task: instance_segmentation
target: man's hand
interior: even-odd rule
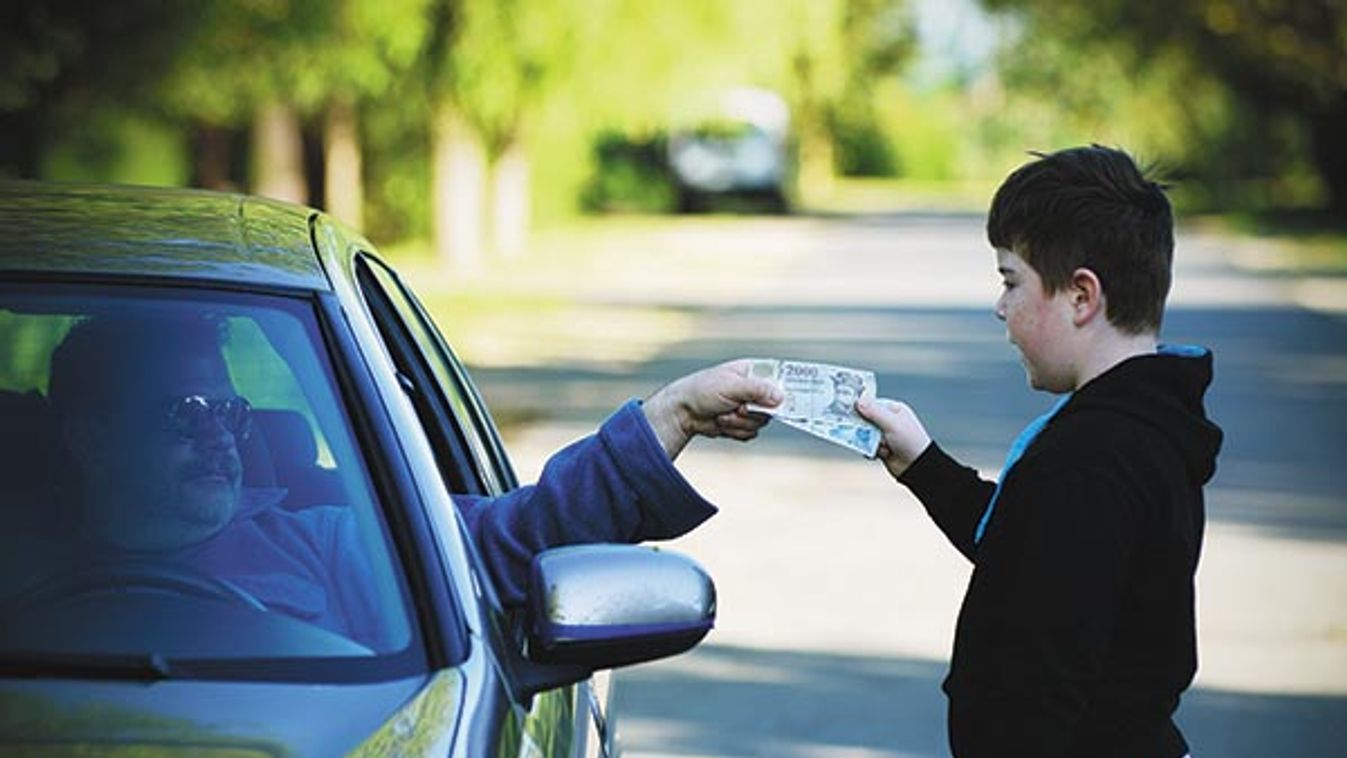
[[[879,428],[882,434],[882,441],[876,454],[895,478],[899,477],[926,449],[931,443],[931,438],[912,409],[905,403],[883,398],[873,399],[863,397],[855,405],[858,413]]]
[[[677,379],[656,392],[643,402],[644,413],[670,459],[674,459],[694,436],[727,437],[743,441],[752,439],[769,420],[768,415],[748,411],[746,405],[777,406],[783,399],[783,393],[772,381],[749,375],[751,361],[742,359],[718,365]]]

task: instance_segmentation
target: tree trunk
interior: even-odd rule
[[[793,116],[797,135],[798,187],[800,197],[806,205],[825,199],[832,192],[835,178],[834,167],[835,158],[825,101],[815,85],[813,56],[801,49],[793,59],[793,70],[797,95]]]
[[[835,161],[834,147],[830,137],[821,129],[810,129],[806,127],[801,129],[798,158],[798,184],[801,198],[806,205],[820,202],[827,199],[834,189],[835,179],[834,165]]]
[[[336,218],[358,230],[363,227],[363,202],[362,163],[356,110],[348,100],[337,100],[327,111],[324,129],[325,198],[328,212]]]
[[[29,109],[10,112],[0,111],[0,152],[0,178],[41,179],[41,162],[46,149],[46,137],[51,130],[45,126],[41,115]]]
[[[306,181],[303,169],[303,145],[300,120],[293,108],[280,103],[272,102],[262,106],[253,117],[253,193],[290,202],[303,204],[308,202]]]
[[[1309,117],[1312,156],[1315,166],[1328,194],[1327,200],[1331,210],[1338,212],[1340,217],[1347,217],[1347,141],[1344,137],[1347,133],[1347,97],[1341,97],[1330,107]]]
[[[498,157],[493,166],[492,179],[492,214],[494,251],[506,258],[519,258],[526,251],[531,221],[531,173],[527,153],[521,140],[513,140]]]
[[[470,126],[452,105],[442,105],[437,111],[433,133],[433,229],[436,251],[443,265],[460,270],[476,270],[482,266],[483,245],[485,166],[484,150]]]
[[[193,186],[214,190],[237,191],[238,187],[232,175],[233,137],[229,129],[211,125],[201,125],[195,129],[193,143],[194,162],[192,182]]]

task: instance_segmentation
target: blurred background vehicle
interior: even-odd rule
[[[789,157],[789,109],[784,99],[772,91],[753,88],[734,88],[715,95],[713,107],[707,113],[681,116],[682,125],[674,128],[668,141],[668,158],[676,184],[679,210],[685,212],[706,210],[718,197],[721,201],[739,199],[753,201],[774,212],[788,211]]]

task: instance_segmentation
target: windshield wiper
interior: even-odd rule
[[[95,654],[8,653],[0,655],[0,676],[23,678],[64,678],[157,681],[181,677],[183,672],[159,653],[139,654]]]

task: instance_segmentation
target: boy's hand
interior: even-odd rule
[[[657,391],[643,403],[643,412],[670,459],[674,459],[695,435],[714,437],[724,436],[743,441],[753,439],[770,418],[764,414],[747,411],[748,403],[773,408],[785,398],[774,382],[750,375],[751,360],[740,359],[699,371],[676,380]]]
[[[855,404],[858,413],[879,428],[882,434],[882,441],[875,456],[883,461],[890,473],[897,479],[931,444],[931,438],[912,409],[905,403],[884,398],[874,399],[863,397]]]

